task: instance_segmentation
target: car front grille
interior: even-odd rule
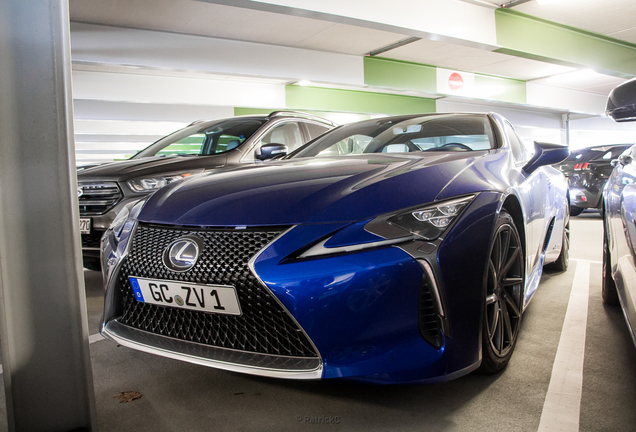
[[[81,234],[82,248],[100,248],[101,238],[104,232],[100,230],[92,230],[90,234]]]
[[[80,213],[81,216],[101,215],[107,212],[115,206],[122,199],[122,194],[120,189],[116,182],[86,182],[80,181],[78,184],[78,197]]]
[[[314,357],[318,356],[308,338],[268,289],[250,272],[248,261],[280,234],[284,228],[260,230],[193,230],[144,224],[140,224],[135,232],[130,251],[122,266],[119,278],[119,286],[122,296],[122,316],[117,320],[121,323],[143,331],[180,340],[240,351],[280,356]],[[129,281],[129,276],[204,284],[232,285],[236,288],[242,315],[230,315],[210,313],[138,302],[135,297]],[[203,240],[204,247],[194,267],[186,272],[178,273],[167,269],[162,262],[162,255],[171,242],[186,235],[194,235]]]

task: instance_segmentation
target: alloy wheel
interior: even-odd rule
[[[505,357],[513,347],[518,333],[521,319],[523,276],[523,255],[521,251],[522,245],[517,231],[513,225],[506,223],[498,227],[489,261],[486,290],[486,316],[487,336],[494,354],[499,357]]]

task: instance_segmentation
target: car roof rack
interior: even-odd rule
[[[302,112],[298,111],[278,110],[280,111],[275,111],[271,113],[266,117],[271,118],[283,116],[299,117],[316,120],[329,123],[335,126],[338,126],[335,122],[315,115]]]
[[[203,122],[206,120],[199,119],[201,120],[196,120],[190,123],[188,126],[192,126]]]

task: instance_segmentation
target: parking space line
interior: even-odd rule
[[[583,259],[570,258],[570,261],[585,262],[595,264],[602,264],[602,261],[589,260]]]
[[[561,335],[554,363],[549,386],[544,403],[538,431],[570,431],[574,432],[579,430],[580,408],[582,392],[583,373],[589,290],[590,262],[583,260],[578,260]]]

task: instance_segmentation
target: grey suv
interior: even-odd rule
[[[78,170],[78,191],[80,210],[80,226],[84,267],[93,270],[100,270],[99,252],[101,236],[110,225],[121,208],[129,202],[140,198],[175,180],[207,170],[247,163],[257,163],[264,160],[285,155],[337,125],[322,118],[298,112],[277,111],[267,115],[244,116],[218,120],[196,122],[157,141],[128,160],[99,165]]]

